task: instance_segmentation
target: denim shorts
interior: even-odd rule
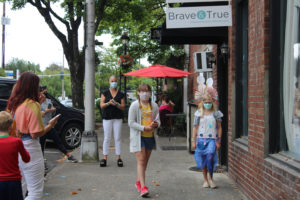
[[[152,150],[155,143],[155,141],[154,137],[141,137],[141,146],[142,148],[145,147],[145,149],[150,150]]]

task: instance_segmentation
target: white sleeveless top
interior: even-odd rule
[[[218,127],[217,126],[217,121],[221,121],[221,119],[223,116],[223,115],[220,111],[214,112],[213,112],[210,114],[201,116],[201,114],[198,109],[195,113],[194,124],[194,126],[199,125],[198,127],[197,134],[197,138],[202,138],[215,139],[218,137],[217,132]]]

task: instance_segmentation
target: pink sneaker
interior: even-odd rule
[[[141,190],[141,195],[139,196],[144,197],[145,197],[149,195],[149,192],[147,187],[145,185]]]
[[[137,181],[135,185],[135,186],[139,193],[140,191],[141,193],[141,186],[140,181]]]

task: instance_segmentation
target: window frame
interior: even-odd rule
[[[294,108],[294,102],[292,106],[290,103],[294,100],[295,83],[294,82],[295,68],[296,61],[294,57],[294,46],[296,39],[299,45],[300,40],[299,36],[300,32],[300,0],[292,0],[287,2],[287,8],[285,33],[284,42],[285,40],[284,47],[284,51],[283,74],[283,87],[282,91],[283,99],[283,110],[284,120],[283,118],[284,126],[284,130],[286,141],[286,148],[282,143],[281,137],[279,143],[279,151],[286,151],[282,153],[288,154],[294,157],[300,158],[300,155],[293,152],[288,148],[288,144],[290,139],[290,144],[292,144],[293,140],[291,140],[289,133],[295,129],[288,125],[292,125],[292,119],[293,121],[292,115]],[[298,63],[300,62],[298,57]],[[281,131],[281,135],[283,134]]]
[[[235,103],[236,109],[235,113],[236,117],[235,121],[236,125],[236,138],[248,138],[248,60],[249,50],[248,43],[249,37],[248,39],[249,16],[249,0],[237,0],[236,3],[236,53],[237,51],[236,58],[236,64],[235,62],[236,70],[236,89],[235,87],[236,93],[236,101]]]

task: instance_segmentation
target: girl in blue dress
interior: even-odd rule
[[[213,181],[213,172],[215,169],[218,162],[217,156],[217,152],[220,148],[221,135],[222,135],[221,119],[223,116],[222,112],[217,110],[218,109],[216,101],[216,97],[214,97],[213,93],[205,92],[199,105],[198,109],[194,115],[194,124],[192,138],[192,146],[195,151],[195,160],[197,164],[197,168],[203,169],[203,175],[204,179],[203,188],[216,188],[216,185]],[[209,171],[208,176],[206,175]]]

